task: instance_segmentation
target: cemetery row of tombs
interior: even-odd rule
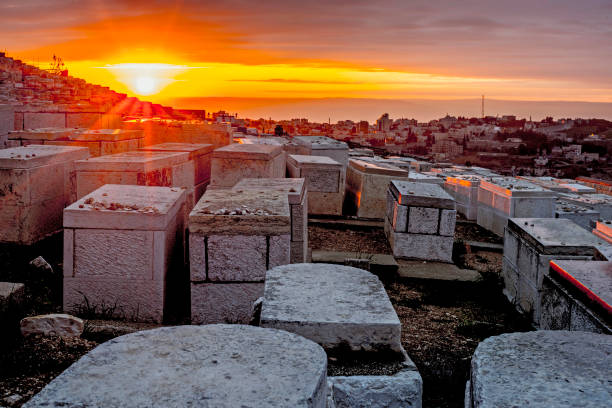
[[[242,143],[215,144],[172,142],[146,146],[139,131],[103,130],[80,133],[78,143],[70,135],[61,140],[40,129],[42,144],[27,143],[0,151],[0,242],[26,246],[63,230],[63,308],[71,314],[84,304],[116,304],[117,317],[139,321],[163,322],[166,313],[188,298],[191,326],[166,327],[124,336],[99,346],[65,371],[29,402],[27,406],[69,405],[96,406],[181,406],[193,404],[195,395],[211,406],[303,406],[421,406],[423,381],[401,343],[402,326],[379,279],[368,271],[339,265],[309,263],[308,217],[354,217],[382,222],[394,257],[451,263],[457,213],[504,238],[503,271],[504,293],[519,310],[529,316],[538,331],[495,336],[481,343],[473,356],[471,378],[466,387],[466,407],[525,405],[544,406],[561,399],[569,405],[606,406],[610,399],[609,369],[612,352],[611,322],[612,270],[612,197],[598,193],[592,188],[566,179],[502,177],[482,168],[431,164],[400,157],[379,158],[364,150],[350,151],[345,143],[322,137],[296,137],[289,143],[263,139]],[[327,356],[345,353],[373,356],[396,367],[393,375],[327,376]],[[132,386],[137,381],[141,392],[133,394]]]

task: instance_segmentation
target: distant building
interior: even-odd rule
[[[384,113],[378,120],[377,118],[376,125],[377,131],[382,132],[387,132],[390,130],[392,122],[393,122],[389,117],[389,113]]]

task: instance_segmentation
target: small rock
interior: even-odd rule
[[[51,274],[53,273],[53,269],[49,263],[41,256],[39,256],[30,262],[29,264],[36,269],[41,271],[42,272]]]
[[[82,334],[84,326],[83,320],[74,316],[66,314],[49,314],[45,315],[42,315],[27,317],[21,320],[20,325],[22,335],[25,337],[32,335],[37,335],[67,337],[78,337]]]
[[[11,405],[17,404],[22,398],[22,396],[18,394],[13,394],[8,397],[4,398],[4,400],[3,401],[8,404]]]

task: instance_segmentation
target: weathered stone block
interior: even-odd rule
[[[285,174],[285,159],[280,146],[257,144],[231,144],[214,150],[212,158],[212,165],[211,184],[217,186],[232,187],[241,180],[245,178],[283,178]]]
[[[561,331],[542,331],[505,334],[488,338],[479,344],[472,358],[470,396],[472,408],[487,407],[507,407],[516,406],[543,407],[558,406],[607,407],[610,401],[609,378],[610,355],[612,355],[612,336],[588,333]]]
[[[409,207],[408,222],[408,233],[429,234],[438,234],[439,210],[436,208],[418,207]]]
[[[356,215],[361,218],[384,219],[385,215],[386,195],[391,180],[407,180],[409,172],[383,162],[362,158],[358,159],[351,159],[347,170],[346,181],[346,189],[347,199],[351,202],[352,206],[356,211]]]
[[[242,406],[292,408],[324,408],[326,404],[326,354],[320,346],[299,336],[282,331],[242,325],[208,325],[168,327],[128,334],[102,344],[83,357],[56,378],[25,405],[29,407],[55,406],[138,407],[181,407],[191,405],[237,407]],[[138,384],[139,390],[134,392],[134,384]]]
[[[77,191],[79,198],[105,184],[125,184],[147,186],[182,187],[191,190],[195,187],[194,181],[194,164],[189,159],[189,152],[133,151],[83,160],[76,162],[77,180]]]
[[[260,326],[283,329],[306,337],[330,349],[345,345],[354,350],[379,351],[386,349],[398,352],[402,351],[400,337],[401,325],[384,289],[382,284],[376,276],[364,270],[338,265],[322,264],[299,264],[276,267],[267,272]]]
[[[252,303],[264,294],[264,283],[221,283],[201,282],[203,283],[191,282],[191,324],[198,324],[228,323],[235,324],[248,324],[251,317]]]
[[[306,187],[308,190],[308,214],[317,214],[338,215],[342,215],[342,205],[344,197],[344,185],[345,173],[341,164],[325,156],[313,156],[289,155],[287,158],[287,171],[290,177],[295,178],[304,178],[306,181]]]
[[[292,139],[299,147],[300,154],[304,155],[321,156],[326,156],[341,164],[345,169],[348,164],[348,145],[344,142],[323,136],[297,136]]]
[[[596,247],[607,244],[570,221],[565,219],[512,218],[508,220],[508,226],[505,233],[504,260],[510,268],[513,268],[518,276],[518,291],[514,300],[518,307],[527,313],[533,313],[534,325],[538,325],[541,306],[541,292],[543,279],[548,274],[549,262],[554,259],[569,259],[584,260],[593,259]],[[505,285],[508,293],[513,293],[516,287],[515,276],[504,272]]]
[[[245,236],[235,235],[231,236],[217,235],[212,235],[208,237],[208,279],[212,281],[224,281],[228,282],[237,281],[263,281],[265,277],[265,273],[267,269],[268,242],[265,236]],[[191,280],[194,281],[194,275]]]
[[[377,408],[421,407],[422,397],[422,380],[418,371],[408,370],[403,370],[392,376],[346,376],[328,377],[328,381],[331,391],[332,398],[336,407]]]
[[[305,245],[292,244],[295,242],[300,242],[304,241],[307,248],[308,234],[308,221],[307,217],[308,199],[308,193],[305,184],[305,179],[294,178],[276,179],[265,179],[244,179],[234,186],[232,190],[241,191],[257,191],[262,194],[268,191],[286,194],[289,202],[291,218],[291,248],[295,248],[300,253],[291,256],[292,259],[303,259],[304,250],[300,248]]]
[[[65,314],[48,314],[44,315],[40,315],[23,318],[20,322],[20,331],[24,337],[34,335],[55,336],[67,338],[74,337],[80,337],[83,331],[84,325],[83,320],[77,317]]]
[[[78,310],[83,307],[99,308],[114,308],[116,317],[138,320],[162,322],[165,301],[164,297],[168,271],[171,265],[183,262],[183,209],[186,194],[182,189],[174,188],[114,185],[106,185],[64,209],[64,243],[71,246],[64,248],[64,310]]]
[[[456,221],[456,217],[457,211],[453,210],[449,210],[443,209],[445,210],[440,210],[440,219],[439,234],[445,236],[454,236]]]
[[[75,194],[72,180],[74,176],[73,166],[75,161],[89,156],[88,150],[83,148],[34,145],[0,150],[0,225],[4,226],[0,231],[0,242],[10,242],[22,244],[30,244],[61,229],[62,211]]]
[[[520,179],[509,177],[495,177],[481,180],[479,187],[477,223],[481,226],[502,237],[508,218],[554,218],[556,193],[539,186]]]
[[[398,233],[394,231],[390,231],[389,236],[389,242],[395,257],[411,259],[424,259],[433,261],[452,262],[452,256],[453,236],[448,236],[432,235],[416,234]]]

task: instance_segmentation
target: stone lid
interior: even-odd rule
[[[455,200],[437,184],[392,180],[389,188],[393,195],[400,205],[424,207],[429,207],[445,209],[455,209]]]
[[[281,192],[261,191],[212,190],[205,193],[200,199],[189,215],[189,232],[205,235],[281,235],[290,233],[290,209],[286,194]]]
[[[175,219],[185,200],[185,190],[177,187],[166,187],[107,184],[80,199],[64,209],[63,224],[65,228],[84,228],[130,230],[164,230]]]
[[[612,364],[612,336],[608,335],[573,331],[548,331],[540,330],[526,333],[511,333],[487,338],[477,346],[471,362],[471,398],[473,407],[528,407],[537,408],[560,407],[610,407],[610,368]]]
[[[142,172],[149,171],[154,169],[168,167],[185,162],[189,160],[189,153],[185,152],[167,152],[145,151],[130,151],[126,152],[96,157],[76,162],[76,167],[77,171],[137,171]]]
[[[602,308],[607,315],[612,317],[612,262],[600,261],[555,260],[550,262],[551,270],[551,274],[555,274],[560,278],[569,283],[581,292],[588,298]]]
[[[333,348],[346,344],[356,351],[361,349],[367,351],[389,349],[396,351],[401,350],[401,324],[382,284],[376,276],[367,271],[347,266],[327,264],[293,264],[276,267],[266,272],[264,298],[261,315],[261,326],[277,328],[299,334],[316,342],[327,348]]]
[[[565,188],[569,191],[575,193],[581,194],[590,193],[596,193],[596,189],[595,189],[591,187],[576,183],[566,183],[564,184],[558,184],[562,187]]]
[[[343,167],[342,164],[326,156],[295,155],[288,155],[287,162],[298,168],[337,168],[341,169]]]
[[[327,357],[323,349],[314,342],[288,332],[251,326],[214,324],[216,325],[166,327],[129,334],[107,341],[85,355],[56,378],[25,405],[29,407],[67,406],[92,407],[219,407],[324,407],[326,402],[326,382]]]
[[[483,180],[480,185],[481,188],[503,195],[520,197],[521,196],[554,197],[558,195],[554,192],[549,190],[541,186],[519,179],[512,177],[493,177],[487,180]]]
[[[436,182],[434,183],[442,182],[443,184],[443,179],[442,179],[435,174],[426,174],[422,172],[410,172],[409,177],[410,181],[421,182]]]
[[[282,153],[282,147],[277,145],[251,144],[231,144],[217,149],[213,151],[213,158],[243,159],[256,160],[270,160]]]
[[[89,157],[90,150],[85,147],[57,146],[45,145],[29,145],[19,147],[4,149],[0,149],[0,168],[7,169],[26,169],[58,163],[81,160]]]
[[[300,204],[304,195],[306,183],[304,178],[248,178],[240,180],[231,190],[239,191],[243,190],[247,191],[257,191],[263,194],[270,191],[287,193],[290,204]]]
[[[460,175],[456,176],[450,176],[446,177],[446,184],[456,184],[467,187],[478,187],[482,178],[481,176],[471,175]]]
[[[194,157],[199,156],[210,153],[215,149],[214,145],[210,144],[177,143],[168,142],[170,143],[165,143],[148,146],[137,149],[140,151],[151,151],[174,152],[190,152],[190,160],[193,160]]]
[[[402,177],[406,177],[410,174],[408,171],[404,170],[390,164],[378,161],[359,159],[353,158],[349,160],[349,166],[355,169],[368,174],[376,174],[392,176]]]
[[[556,203],[556,212],[561,213],[579,213],[588,214],[586,213],[593,214],[599,214],[599,212],[587,207],[577,205],[571,202],[563,200],[558,199]]]
[[[600,245],[606,242],[568,219],[560,218],[510,218],[508,221],[508,229],[514,232],[537,249],[538,252],[543,254],[593,256],[595,246]]]
[[[85,130],[81,128],[56,128],[51,127],[47,128],[43,128],[22,130],[13,131],[9,132],[9,139],[39,140],[45,140],[68,139],[72,138],[76,134]]]
[[[70,138],[74,140],[85,141],[115,141],[135,139],[139,139],[145,137],[142,130],[109,129],[88,129],[83,131],[77,132]]]
[[[331,149],[340,150],[348,150],[348,146],[345,142],[336,140],[325,136],[297,136],[292,139],[298,144],[309,147],[313,150],[320,150],[324,149],[327,150]]]

